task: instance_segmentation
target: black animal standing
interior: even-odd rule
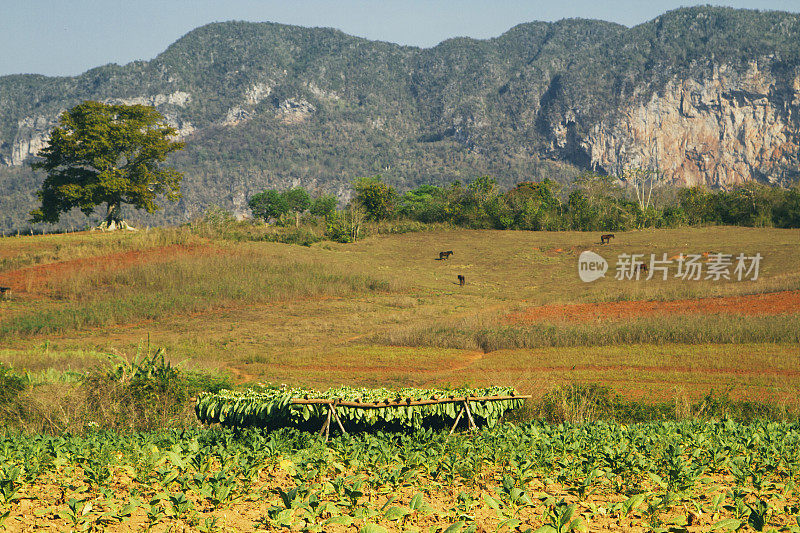
[[[452,255],[455,253],[452,251],[445,251],[439,253],[439,259],[441,260],[448,259],[450,255]]]
[[[459,284],[460,286],[464,286],[465,284],[465,276],[459,274],[458,277]]]
[[[609,243],[611,238],[614,238],[614,234],[603,234],[605,235],[601,235],[601,244],[604,244]]]

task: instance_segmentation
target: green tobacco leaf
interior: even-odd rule
[[[566,524],[571,520],[578,505],[574,503],[567,506],[560,518],[559,525],[560,529],[563,529]]]
[[[666,483],[663,481],[662,477],[657,474],[653,472],[648,472],[648,475],[653,482],[663,489],[666,489],[667,487]]]
[[[367,524],[359,530],[359,533],[388,533],[386,529],[379,525],[371,524]]]
[[[728,519],[724,519],[717,522],[712,525],[712,530],[717,531],[735,531],[739,529],[743,524],[740,520],[729,518]]]
[[[589,530],[587,523],[581,518],[577,518],[571,522],[568,527],[566,531],[574,531],[582,533],[588,532]]]
[[[512,529],[516,528],[522,524],[522,521],[516,518],[511,518],[500,522],[498,527],[499,531],[501,529],[508,528]]]
[[[424,498],[422,494],[418,493],[410,499],[409,507],[413,510],[419,510],[424,504]]]
[[[623,503],[622,507],[623,511],[623,515],[626,516],[637,507],[642,504],[644,500],[646,495],[644,493],[640,493],[633,496]]]
[[[405,507],[393,506],[388,509],[384,514],[384,518],[391,521],[401,519],[411,513],[409,509]]]
[[[462,520],[451,525],[446,529],[445,529],[443,533],[460,533],[466,524],[466,522]]]
[[[492,508],[496,511],[500,511],[500,503],[498,500],[487,494],[483,494],[482,497],[485,502]]]
[[[323,523],[325,524],[348,525],[352,524],[352,518],[348,516],[336,516],[328,519]]]

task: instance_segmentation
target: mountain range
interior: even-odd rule
[[[800,127],[800,14],[710,7],[676,9],[633,28],[596,20],[571,19],[520,24],[494,39],[453,38],[426,49],[356,38],[333,29],[246,22],[213,23],[191,31],[152,60],[101,66],[76,77],[0,76],[0,231],[24,226],[43,177],[24,164],[43,146],[60,113],[84,100],[154,105],[188,143],[169,162],[185,173],[182,199],[153,215],[135,214],[146,223],[176,223],[199,215],[211,204],[245,215],[247,198],[259,190],[301,185],[316,193],[333,193],[346,200],[354,177],[378,175],[399,189],[492,175],[502,186],[549,177],[564,182],[586,170],[617,175],[632,167],[657,170],[668,183],[728,188],[752,180],[784,186],[797,179]],[[80,223],[81,217],[71,214],[64,223]]]

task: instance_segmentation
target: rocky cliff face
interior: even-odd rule
[[[707,77],[673,79],[643,102],[634,97],[623,108],[588,126],[588,133],[581,135],[574,126],[580,119],[580,110],[565,110],[562,121],[548,126],[546,134],[551,140],[551,153],[568,159],[580,166],[620,176],[628,166],[655,169],[669,182],[680,185],[704,185],[726,188],[752,180],[784,185],[797,175],[800,140],[800,74],[785,82],[770,74],[770,57],[760,61],[752,61],[744,74],[726,65],[714,65]],[[51,115],[27,116],[18,121],[15,136],[9,148],[0,152],[0,165],[20,166],[44,146],[50,129],[57,123],[58,112]],[[188,137],[197,130],[181,112],[193,98],[189,92],[177,91],[169,94],[103,99],[109,103],[154,105],[178,131],[181,138]],[[257,105],[270,96],[272,88],[262,83],[248,88],[239,104],[230,108],[214,121],[218,124],[232,128],[257,116]],[[274,102],[274,111],[285,125],[302,122],[317,110],[313,104],[301,98],[292,97]],[[454,126],[452,137],[463,144],[468,141],[460,128]],[[312,84],[311,95],[326,94]],[[536,123],[535,115],[529,121]],[[477,123],[470,126],[480,129]]]
[[[14,137],[9,146],[3,146],[0,150],[0,165],[11,166],[18,166],[22,165],[46,145],[49,133],[58,123],[58,116],[67,109],[63,107],[46,115],[38,114],[24,117],[18,121]],[[142,105],[153,106],[161,112],[169,124],[177,129],[178,137],[184,138],[194,132],[195,128],[188,120],[182,120],[180,113],[180,108],[185,107],[192,97],[188,92],[176,91],[174,93],[122,98],[114,97],[101,99],[106,104]]]
[[[591,165],[613,174],[621,174],[628,165],[655,169],[670,182],[685,185],[704,185],[727,187],[753,180],[784,184],[797,175],[800,132],[797,115],[800,108],[800,75],[783,84],[754,61],[743,75],[723,65],[715,66],[710,76],[700,79],[672,80],[659,94],[654,94],[646,103],[630,106],[616,115],[594,125],[589,135],[579,143],[590,157]]]
[[[17,166],[21,165],[30,157],[34,155],[46,145],[47,139],[49,132],[57,122],[57,117],[51,116],[34,115],[34,116],[25,117],[17,122],[16,134],[9,148],[0,153],[0,164],[10,166]]]

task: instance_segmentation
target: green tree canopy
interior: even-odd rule
[[[295,225],[299,227],[299,222],[300,214],[312,208],[312,201],[308,192],[303,187],[297,187],[281,192],[274,190],[266,190],[251,197],[248,203],[254,216],[265,220],[276,219],[281,223],[285,223],[285,220],[281,220],[283,216],[291,212],[295,212]],[[335,199],[333,199],[333,207],[330,209],[335,209]]]
[[[300,214],[311,208],[311,199],[309,194],[303,187],[295,187],[284,192],[283,194],[290,210],[295,213],[295,223],[296,227],[299,227]]]
[[[252,196],[249,201],[248,204],[254,216],[265,220],[278,219],[283,215],[289,212],[290,208],[285,195],[275,190],[266,190]]]
[[[440,187],[429,185],[423,185],[405,193],[401,199],[400,214],[414,218],[426,223],[445,221],[447,216],[446,209],[448,203],[445,191]]]
[[[46,170],[47,176],[41,189],[37,194],[42,203],[41,207],[31,212],[33,222],[57,222],[61,214],[77,207],[89,216],[99,204],[107,204],[106,222],[112,229],[120,220],[120,208],[123,203],[151,212],[157,210],[156,198],[161,195],[172,201],[179,199],[182,174],[173,168],[160,166],[169,153],[183,148],[184,144],[173,140],[176,130],[164,122],[164,117],[152,107],[137,105],[108,105],[93,101],[86,101],[61,114],[57,127],[51,132],[48,145],[36,155],[43,159],[32,164],[33,168]]]
[[[337,204],[337,198],[332,195],[323,195],[314,200],[310,208],[310,213],[315,216],[319,216],[327,218],[331,216],[335,212]]]
[[[365,177],[357,179],[354,184],[354,188],[356,193],[356,200],[365,210],[368,218],[375,220],[381,220],[390,218],[395,212],[398,196],[394,188],[389,185],[382,182],[380,176],[373,177]]]

